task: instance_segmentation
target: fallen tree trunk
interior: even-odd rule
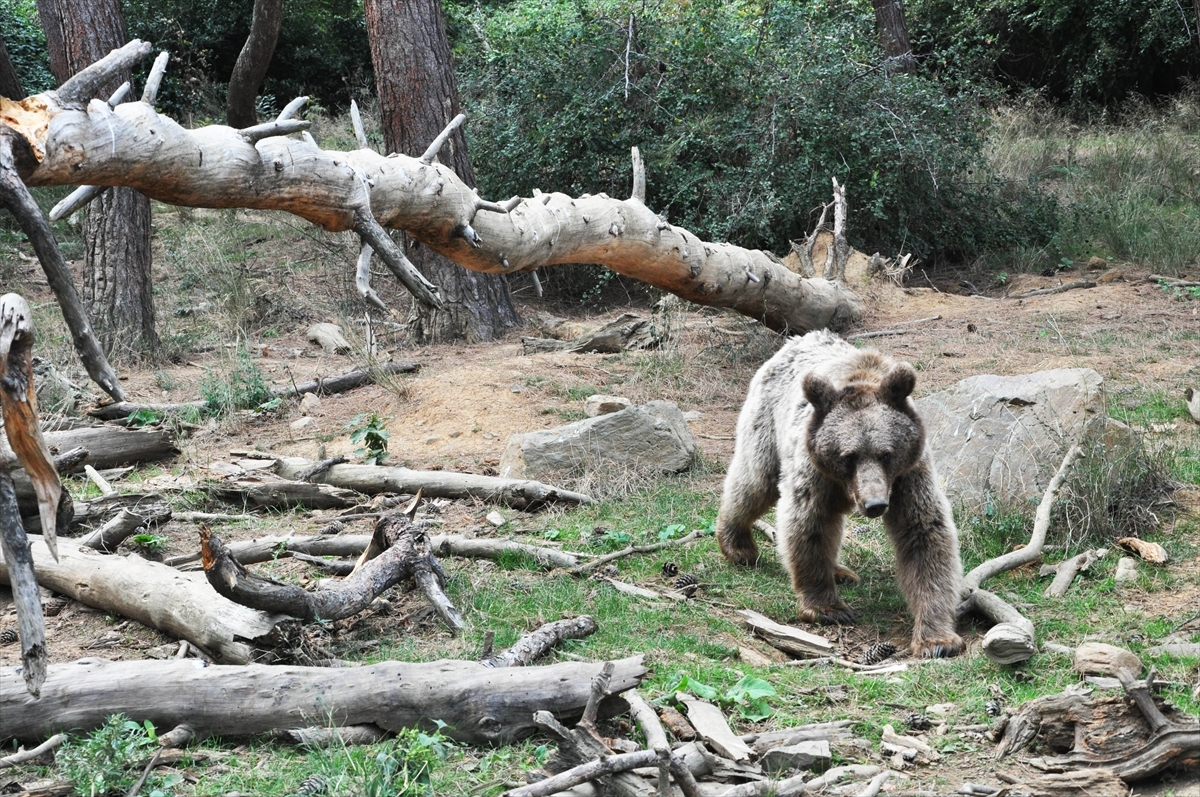
[[[41,537],[33,536],[31,546],[38,584],[98,609],[132,619],[159,630],[177,639],[184,639],[217,660],[235,664],[245,664],[255,657],[256,647],[269,648],[284,637],[291,618],[269,615],[237,604],[215,593],[201,575],[187,573],[135,556],[104,555],[83,547],[73,540],[59,539],[59,561],[53,560]],[[0,560],[0,582],[9,583],[7,560]]]
[[[349,391],[365,385],[374,383],[379,375],[392,375],[406,373],[414,373],[420,369],[417,363],[385,363],[373,369],[359,369],[347,373],[320,378],[282,387],[272,388],[271,393],[273,397],[292,398],[310,392],[319,395],[335,394]],[[144,403],[129,401],[116,402],[99,406],[89,411],[87,415],[104,420],[117,420],[141,411],[163,416],[190,411],[204,412],[209,406],[207,401],[200,400],[191,402],[173,403]]]
[[[359,504],[361,497],[359,493],[326,484],[299,481],[288,479],[264,478],[256,476],[254,481],[247,479],[234,482],[224,482],[206,485],[207,492],[223,501],[243,506],[248,509],[278,509],[285,510],[300,507],[311,509],[347,508]]]
[[[186,722],[199,735],[244,736],[322,723],[340,726],[370,724],[392,731],[410,727],[434,728],[434,719],[448,724],[444,732],[461,742],[506,743],[534,732],[533,712],[545,709],[566,720],[580,715],[591,695],[590,680],[602,669],[602,664],[571,662],[542,667],[490,668],[475,662],[447,660],[429,663],[388,662],[356,668],[335,668],[251,665],[241,667],[204,665],[195,660],[107,662],[96,658],[50,666],[40,701],[25,695],[15,668],[0,668],[0,738],[37,739],[62,730],[86,731],[100,726],[111,714],[122,713],[139,722],[149,720],[162,729]],[[638,685],[647,673],[640,655],[616,661],[609,689],[615,694]]]
[[[343,464],[333,466],[315,479],[319,482],[369,495],[381,493],[415,494],[419,491],[427,498],[475,499],[504,504],[515,508],[531,510],[550,502],[573,504],[595,503],[589,496],[561,489],[538,481],[503,478],[447,471],[419,471],[401,467]],[[284,457],[277,460],[275,472],[284,479],[296,479],[314,465],[310,459]]]
[[[240,207],[288,211],[330,231],[355,230],[422,302],[438,304],[434,291],[379,226],[402,230],[462,266],[480,272],[511,273],[566,263],[596,263],[704,305],[725,307],[760,320],[773,329],[797,332],[826,327],[843,328],[863,314],[863,303],[838,279],[802,278],[769,253],[705,241],[669,223],[645,206],[641,190],[625,201],[603,195],[572,197],[557,192],[500,204],[484,200],[431,154],[382,156],[367,148],[345,153],[321,150],[312,140],[287,137],[308,124],[286,119],[242,130],[216,125],[189,132],[142,101],[116,105],[86,100],[94,82],[143,58],[151,48],[135,40],[49,93],[0,104],[0,124],[9,126],[15,144],[25,145],[15,167],[27,185],[128,185],[159,201],[190,207]],[[639,157],[635,157],[635,187],[645,183]]]
[[[626,350],[656,348],[664,341],[663,336],[651,320],[631,313],[625,313],[617,318],[588,333],[566,340],[546,338],[522,337],[523,353],[527,355],[536,353],[555,352],[596,353],[618,353]]]

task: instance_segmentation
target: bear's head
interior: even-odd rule
[[[839,388],[824,376],[811,372],[803,378],[803,391],[813,410],[806,436],[807,452],[819,472],[841,484],[862,515],[873,518],[883,515],[889,506],[891,487],[897,477],[919,464],[924,448],[924,428],[909,400],[915,384],[915,371],[907,363],[895,363],[880,376],[867,373]]]

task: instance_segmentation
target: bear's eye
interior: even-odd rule
[[[849,470],[853,469],[856,463],[857,457],[855,453],[851,452],[842,454],[841,459],[843,467]]]

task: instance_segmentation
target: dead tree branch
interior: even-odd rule
[[[422,302],[437,304],[435,289],[415,270],[382,228],[402,229],[417,240],[467,268],[487,273],[512,273],[565,263],[597,263],[701,304],[724,307],[760,320],[773,329],[795,332],[825,327],[840,328],[862,315],[864,305],[841,281],[800,277],[765,252],[703,241],[688,231],[664,222],[638,199],[618,200],[602,195],[571,197],[557,192],[511,205],[485,201],[444,165],[401,154],[386,158],[366,148],[348,152],[323,151],[308,139],[276,135],[249,142],[241,131],[217,125],[190,132],[142,102],[84,104],[66,87],[4,106],[0,119],[26,147],[27,155],[15,165],[26,185],[80,184],[129,185],[160,201],[190,207],[241,207],[286,210],[330,231],[354,230]],[[103,76],[138,61],[150,48],[135,40],[88,69]]]
[[[582,639],[594,634],[598,629],[598,625],[592,617],[584,615],[576,618],[560,620],[545,624],[534,631],[524,635],[508,649],[502,653],[485,657],[480,661],[483,665],[494,668],[518,666],[527,666],[548,653],[554,646],[567,639]]]

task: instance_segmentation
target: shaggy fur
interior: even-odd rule
[[[777,505],[778,555],[791,574],[803,621],[853,623],[854,612],[838,597],[835,578],[857,576],[837,564],[845,515],[854,509],[869,517],[881,517],[895,548],[899,585],[915,618],[911,650],[917,656],[953,656],[961,652],[964,644],[955,631],[955,610],[962,576],[956,530],[948,501],[937,483],[922,424],[909,398],[916,382],[913,367],[871,350],[859,350],[832,334],[820,330],[789,341],[754,377],[738,421],[735,451],[725,483],[717,527],[721,551],[734,564],[755,564],[759,554],[750,526],[773,505]]]

